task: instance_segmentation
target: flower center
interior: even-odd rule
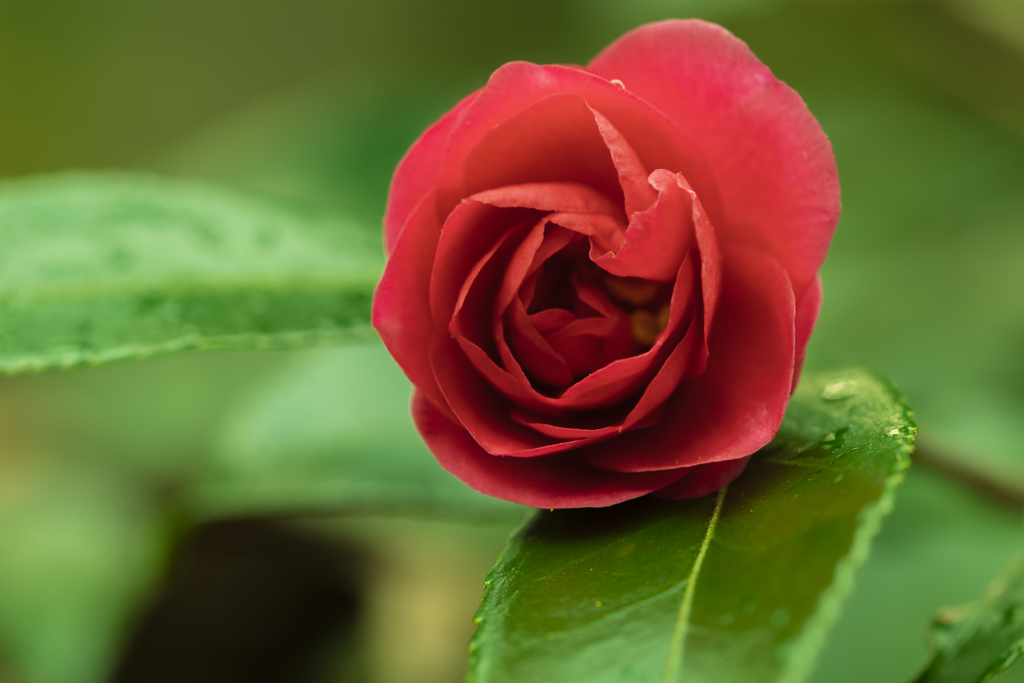
[[[602,283],[604,289],[616,303],[629,313],[632,338],[640,347],[650,348],[656,342],[660,334],[667,328],[670,314],[670,304],[666,299],[671,290],[662,283],[638,278],[627,278],[605,275]]]
[[[652,347],[669,324],[672,284],[631,277],[617,277],[606,272],[594,264],[587,255],[587,241],[581,239],[571,244],[552,257],[541,270],[529,309],[530,314],[556,308],[572,312],[576,319],[603,317],[618,321],[620,329],[627,330],[633,346],[625,355],[641,353]]]

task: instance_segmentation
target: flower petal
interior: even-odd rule
[[[608,149],[617,172],[624,197],[625,211],[627,218],[637,212],[645,211],[657,200],[657,195],[647,180],[648,173],[636,152],[611,122],[599,112],[591,108],[600,133]]]
[[[438,334],[431,315],[427,296],[434,256],[441,232],[434,208],[434,197],[432,193],[423,199],[412,213],[386,265],[373,299],[372,323],[388,350],[413,384],[419,387],[435,404],[444,405],[444,400],[435,382],[429,359],[429,348]]]
[[[621,325],[628,334],[628,319],[623,316],[619,320],[603,317],[582,318],[572,321],[560,329],[544,337],[550,346],[564,359],[572,373],[572,378],[580,378],[596,370],[595,365],[613,332]]]
[[[528,376],[545,385],[558,388],[569,386],[573,380],[573,373],[567,361],[560,352],[549,343],[531,324],[525,308],[519,299],[515,298],[507,310],[503,321],[508,347],[503,347],[499,344],[506,367],[513,363],[518,363]],[[509,355],[504,354],[505,348],[510,349]]]
[[[715,211],[710,212],[723,242],[763,246],[787,269],[799,298],[811,283],[826,254],[840,211],[838,173],[829,141],[798,94],[773,76],[742,41],[720,26],[697,20],[670,20],[642,26],[617,40],[592,61],[587,69],[607,79],[620,79],[630,91],[657,107],[698,142],[717,179],[725,220],[720,222]]]
[[[459,345],[454,340],[444,339],[437,342],[431,352],[431,363],[435,378],[447,404],[459,422],[483,450],[493,455],[519,455],[523,457],[533,457],[576,447],[572,442],[559,443],[511,420],[512,404],[493,387],[486,379],[476,372]]]
[[[666,168],[684,174],[698,192],[713,218],[717,215],[718,200],[714,177],[698,146],[667,116],[636,95],[579,68],[555,65],[541,66],[524,62],[511,62],[499,68],[471,104],[460,113],[446,144],[438,173],[439,208],[443,215],[473,193],[516,182],[534,182],[553,177],[534,177],[496,182],[491,176],[506,160],[489,152],[479,165],[469,163],[469,159],[494,130],[547,98],[572,96],[601,114],[629,143],[646,169]],[[524,153],[533,153],[540,141],[556,143],[554,149],[565,149],[566,143],[547,135],[535,139],[523,138],[524,149],[512,148],[512,160],[521,165]],[[612,172],[611,180],[616,187],[605,193],[622,201],[614,168],[610,162],[599,163],[603,173]],[[585,126],[576,131],[568,130],[569,140],[576,139],[587,130]],[[539,131],[545,130],[544,120],[535,117]],[[600,184],[588,183],[601,191],[608,181],[603,179]],[[481,169],[490,172],[478,176]]]
[[[697,356],[704,348],[702,331],[698,325],[692,325],[684,338],[674,349],[652,380],[648,383],[639,399],[624,417],[609,415],[609,411],[574,413],[558,416],[529,415],[522,411],[513,411],[512,419],[534,429],[543,435],[563,439],[587,439],[576,444],[581,448],[594,439],[625,432],[631,429],[649,426],[661,418],[660,410],[684,377],[693,374],[694,367],[699,365]]]
[[[588,214],[604,214],[615,216],[621,213],[622,209],[600,192],[583,184],[571,182],[550,182],[546,183],[528,183],[499,187],[474,194],[471,199],[497,207],[508,208],[530,208],[548,212],[562,212]]]
[[[529,263],[530,255],[522,256],[523,245],[529,242],[538,231],[543,236],[543,224],[538,224],[531,229],[522,225],[505,232],[479,260],[466,277],[457,299],[448,329],[453,337],[463,337],[484,348],[495,358],[498,354],[491,337],[492,327],[492,308],[497,292],[500,299],[500,288],[510,272],[518,268],[517,259]]]
[[[656,170],[650,175],[649,186],[658,190],[656,202],[646,210],[632,214],[621,248],[614,252],[601,253],[590,252],[593,262],[611,274],[621,277],[635,277],[664,282],[669,281],[675,276],[686,253],[694,244],[693,215],[704,212],[695,196],[688,193],[677,180],[676,174],[666,170]]]
[[[452,318],[464,283],[477,264],[508,232],[535,224],[543,214],[532,210],[516,208],[499,208],[471,200],[465,200],[445,220],[437,246],[429,283],[429,306],[435,322],[439,329],[446,329]]]
[[[604,407],[638,390],[657,371],[676,343],[682,339],[694,317],[694,290],[697,284],[693,256],[688,256],[679,268],[672,296],[669,321],[664,331],[651,348],[643,353],[613,361],[574,384],[554,400],[559,407],[586,408]]]
[[[770,441],[780,426],[791,390],[795,349],[795,307],[791,284],[783,268],[770,255],[751,249],[732,247],[725,250],[723,290],[709,344],[711,351],[704,374],[681,385],[667,404],[660,423],[588,448],[581,456],[593,465],[625,472],[671,469],[749,456]]]
[[[414,420],[429,449],[443,468],[477,491],[503,499],[541,508],[603,507],[641,496],[670,484],[681,476],[681,472],[654,472],[626,475],[591,467],[568,456],[553,456],[531,459],[498,457],[486,454],[462,427],[448,419],[417,391],[413,393],[412,410]]]
[[[592,113],[583,100],[572,95],[556,94],[542,99],[488,131],[467,154],[462,165],[462,197],[499,187],[528,183],[578,183],[593,188],[622,207],[623,196],[615,166]]]
[[[743,458],[700,465],[688,469],[685,475],[680,479],[664,488],[652,493],[652,497],[673,500],[677,500],[700,497],[720,489],[734,480],[741,474],[749,460],[750,456]]]
[[[797,306],[795,323],[796,333],[796,349],[794,374],[792,388],[795,392],[799,380],[806,353],[806,349],[820,312],[823,300],[823,290],[820,275],[812,281],[811,287],[805,293],[803,299],[798,302]]]
[[[462,100],[452,109],[422,133],[399,162],[390,183],[384,218],[384,239],[386,252],[390,254],[394,249],[402,230],[413,211],[426,195],[436,189],[439,165],[450,131],[463,112],[478,94],[474,92]]]

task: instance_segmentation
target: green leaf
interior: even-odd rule
[[[109,679],[125,630],[159,572],[162,529],[158,513],[133,483],[100,463],[83,461],[79,463],[33,463],[20,469],[3,468],[4,485],[0,491],[0,635],[0,651],[5,662],[17,675],[15,680],[37,683],[99,683]]]
[[[861,370],[805,376],[776,439],[751,461],[741,478],[716,495],[688,501],[640,500],[606,509],[540,512],[515,533],[490,575],[477,619],[479,628],[471,644],[470,680],[482,683],[542,681],[597,682],[803,681],[807,676],[885,514],[891,509],[895,488],[903,478],[916,429],[904,402],[889,384]]]
[[[199,348],[287,348],[371,337],[369,314],[371,298],[383,264],[378,229],[368,230],[340,220],[227,193],[200,185],[141,176],[106,174],[71,174],[0,184],[0,374],[74,367]]]
[[[1024,651],[1024,555],[1017,558],[1007,570],[990,585],[985,595],[975,603],[941,611],[936,617],[932,627],[931,640],[935,650],[934,658],[917,679],[915,683],[985,683],[1011,665]]]
[[[189,504],[202,517],[263,514],[344,513],[409,514],[477,521],[519,520],[526,508],[475,492],[439,467],[412,424],[408,408],[411,386],[382,345],[376,344],[307,352],[292,370],[258,391],[228,420],[211,460],[188,495]]]
[[[1019,511],[1000,504],[924,466],[914,466],[899,490],[899,502],[872,546],[870,559],[857,575],[856,585],[828,639],[813,679],[814,683],[906,682],[912,680],[931,657],[921,627],[929,621],[939,605],[960,605],[975,599],[1024,545],[1024,529]],[[1019,672],[1014,668],[999,678],[1000,683]]]

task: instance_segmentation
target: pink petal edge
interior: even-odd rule
[[[840,192],[836,164],[829,140],[798,94],[776,78],[740,40],[720,26],[699,20],[668,20],[642,26],[622,36],[593,59],[587,69],[605,79],[620,79],[626,88],[659,109],[697,141],[715,176],[726,220],[713,216],[721,241],[764,247],[786,268],[800,299],[824,260],[840,213]]]

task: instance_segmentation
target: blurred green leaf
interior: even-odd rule
[[[408,408],[411,386],[381,344],[311,352],[291,371],[252,396],[227,424],[209,465],[189,494],[189,502],[204,516],[323,513],[408,514],[497,521],[520,518],[526,508],[474,492],[442,469],[426,449],[412,424]]]
[[[802,681],[808,674],[885,514],[891,509],[894,489],[902,479],[916,430],[905,405],[889,384],[865,372],[851,371],[807,376],[794,396],[779,436],[750,463],[742,477],[715,496],[675,502],[644,499],[608,509],[541,512],[515,534],[491,574],[477,619],[479,629],[471,644],[470,679],[481,683],[504,681]]]
[[[0,494],[0,632],[0,654],[17,676],[15,680],[33,683],[100,683],[106,679],[131,616],[157,575],[161,550],[161,524],[156,510],[149,506],[139,490],[113,471],[82,463],[78,466],[35,463],[18,471],[4,470],[5,481]]]
[[[958,608],[944,610],[936,616],[931,634],[935,652],[933,660],[914,683],[985,683],[1016,661],[1024,649],[1024,558],[1018,557],[1012,565],[990,585],[985,595],[975,603]]]
[[[237,196],[199,185],[139,176],[103,174],[73,174],[6,183],[0,187],[0,373],[65,368],[199,348],[286,348],[370,338],[369,303],[383,264],[378,233],[344,221]]]
[[[483,81],[456,76],[427,83],[406,78],[368,77],[364,75],[332,78],[257,101],[221,120],[215,121],[152,161],[159,171],[200,178],[245,189],[326,206],[356,217],[380,231],[390,178],[398,161],[421,132],[467,93],[480,86]]]
[[[939,606],[961,604],[974,599],[1024,544],[1024,529],[1019,511],[995,503],[922,465],[913,466],[899,492],[899,501],[872,547],[870,560],[858,574],[855,587],[824,650],[813,681],[817,683],[862,683],[866,681],[898,682],[911,680],[926,664],[931,655],[925,643],[924,627]],[[1014,666],[997,680],[1024,681],[1024,670]]]

